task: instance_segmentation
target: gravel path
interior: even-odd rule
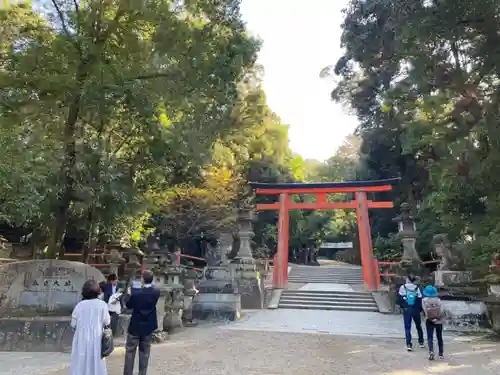
[[[500,370],[500,346],[494,343],[468,338],[447,338],[445,361],[428,362],[425,349],[409,353],[405,352],[402,339],[386,338],[368,338],[314,334],[228,330],[221,327],[201,327],[187,330],[172,337],[171,341],[153,347],[148,375],[174,374],[179,375],[286,375],[309,375],[334,374],[357,375],[369,374],[406,375],[419,375],[439,373],[449,373],[455,375],[475,375],[498,374]],[[109,375],[122,375],[123,353],[119,352],[113,355],[108,361]],[[52,375],[67,375],[67,369],[48,373]]]

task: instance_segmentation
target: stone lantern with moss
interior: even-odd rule
[[[400,262],[401,266],[407,273],[420,271],[422,264],[422,262],[415,246],[417,237],[416,222],[416,218],[410,214],[410,205],[404,201],[400,207],[401,213],[393,219],[398,225],[398,233],[401,239],[403,247],[403,254]]]
[[[252,254],[251,240],[254,235],[253,228],[253,222],[255,218],[253,211],[246,209],[241,209],[238,220],[238,235],[240,239],[240,246],[237,254],[232,263],[235,271],[234,274],[240,291],[242,296],[241,299],[242,308],[255,309],[263,309],[264,285],[256,262]]]

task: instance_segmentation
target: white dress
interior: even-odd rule
[[[70,375],[107,375],[106,359],[101,359],[101,340],[103,327],[110,324],[110,317],[107,304],[103,301],[99,299],[93,299],[80,301],[75,307],[72,314],[71,325],[75,330],[73,337],[70,370]]]

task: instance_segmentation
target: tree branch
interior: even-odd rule
[[[156,73],[152,73],[140,75],[134,77],[130,77],[125,79],[124,82],[134,81],[141,80],[146,80],[158,78],[166,78],[170,77],[174,78],[175,77],[177,73],[171,72],[154,72]]]
[[[75,40],[74,39],[70,33],[65,20],[64,15],[56,0],[51,0],[54,7],[55,8],[61,23],[63,30],[74,46],[78,52],[80,56],[81,58],[82,56],[82,52],[80,44]]]

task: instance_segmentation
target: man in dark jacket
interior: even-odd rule
[[[111,274],[107,276],[108,283],[101,287],[103,294],[103,298],[104,302],[108,303],[108,310],[111,318],[110,327],[112,331],[114,336],[116,336],[118,329],[119,317],[121,313],[121,291],[118,287],[118,278],[116,274]]]
[[[124,375],[133,375],[133,370],[137,348],[139,348],[139,375],[146,375],[149,359],[153,333],[158,327],[157,312],[156,305],[160,296],[160,291],[152,286],[153,278],[153,273],[149,271],[143,272],[143,288],[134,290],[129,296],[126,304],[127,308],[132,310],[132,313],[128,329],[128,333],[126,341],[126,348],[124,370]]]

